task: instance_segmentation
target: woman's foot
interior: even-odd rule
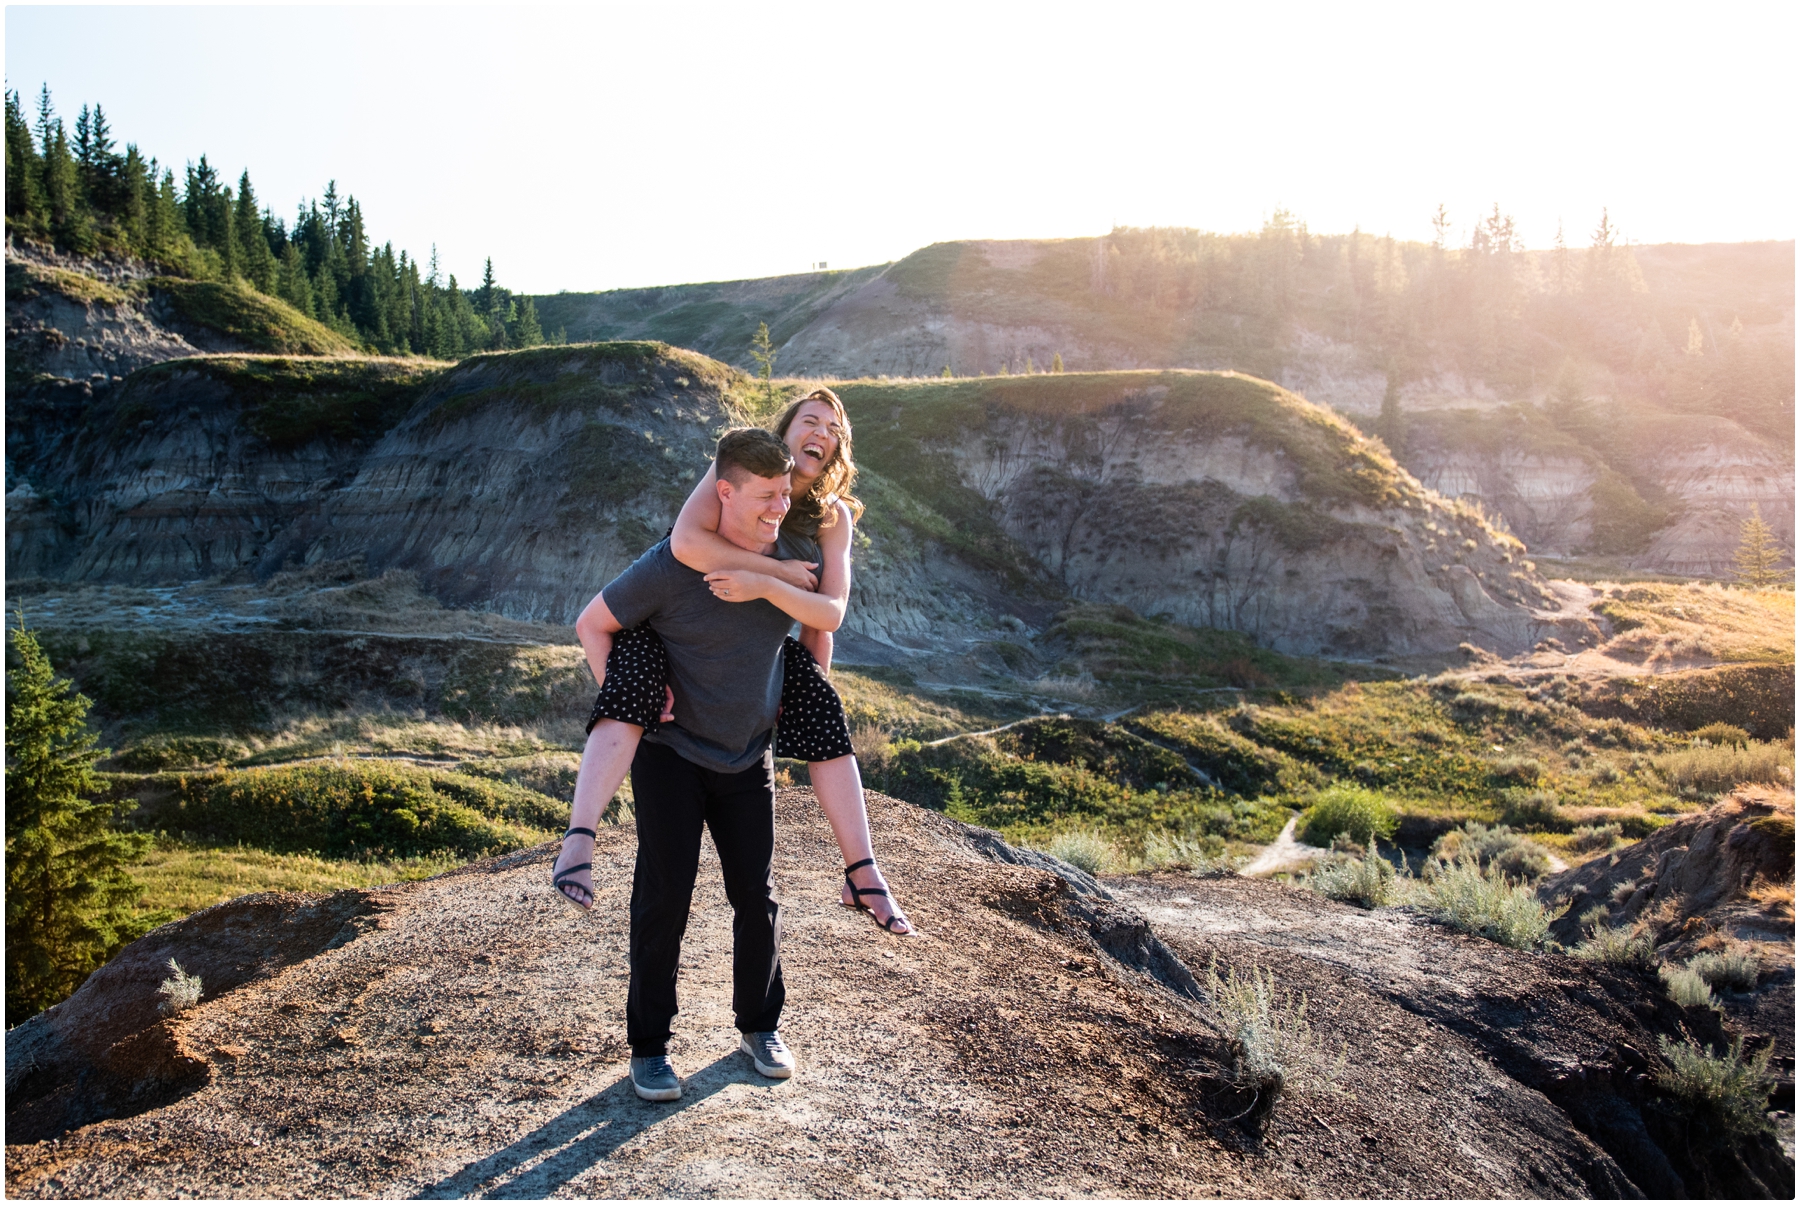
[[[592,908],[594,900],[592,881],[592,855],[596,838],[591,830],[572,828],[565,834],[560,852],[552,867],[552,886],[572,905],[582,912],[587,912]]]
[[[846,881],[840,896],[842,905],[869,911],[879,926],[898,936],[911,936],[914,931],[912,925],[890,893],[887,882],[872,859],[867,859],[848,868],[845,873]]]

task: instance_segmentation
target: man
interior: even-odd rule
[[[772,876],[774,792],[770,736],[781,699],[783,643],[793,620],[763,598],[742,603],[718,597],[704,576],[675,559],[665,538],[601,591],[585,609],[575,625],[591,665],[604,669],[613,633],[648,622],[667,650],[674,719],[646,732],[630,767],[639,835],[630,908],[630,979],[626,1012],[632,1081],[640,1098],[677,1100],[682,1088],[666,1054],[677,1005],[676,978],[698,863],[702,824],[711,831],[734,916],[733,1004],[742,1047],[764,1076],[791,1077],[795,1062],[777,1032],[785,991],[780,960],[782,916]],[[719,535],[743,549],[784,559],[819,560],[817,546],[779,533],[790,504],[791,455],[782,440],[762,429],[728,431],[719,441],[715,461],[721,512]]]

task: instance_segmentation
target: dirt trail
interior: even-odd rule
[[[1579,1196],[1632,1191],[1632,1180],[1556,1105],[1496,1064],[1480,1037],[1453,1038],[1432,1013],[1388,1006],[1379,1016],[1315,990],[1315,1013],[1330,1040],[1350,1045],[1353,1095],[1284,1104],[1264,1141],[1229,1120],[1247,1110],[1186,970],[1254,932],[1286,984],[1311,987],[1361,976],[1423,983],[1422,1000],[1528,983],[1543,960],[1448,935],[1396,914],[1366,914],[1273,884],[1160,876],[1121,885],[1167,932],[1188,965],[1177,962],[1137,912],[1081,885],[1083,877],[921,808],[870,796],[883,866],[926,939],[894,940],[836,902],[839,873],[830,833],[806,792],[782,793],[776,871],[788,909],[784,952],[790,993],[783,1029],[801,1064],[795,1080],[767,1082],[738,1053],[729,1010],[730,918],[709,852],[687,938],[674,1059],[688,1086],[678,1106],[644,1104],[629,1093],[622,1045],[627,901],[635,836],[629,828],[603,831],[597,850],[599,908],[585,919],[559,905],[545,884],[553,846],[489,861],[427,881],[326,897],[246,897],[165,927],[128,950],[64,1005],[8,1034],[7,1194],[14,1197],[1325,1196]],[[1553,1019],[1590,1045],[1626,1031],[1639,1048],[1648,1040],[1629,1008],[1673,1026],[1654,989],[1561,963],[1557,975],[1583,973],[1605,1016],[1570,1005]],[[199,1007],[160,1023],[151,1008],[162,959],[173,954],[210,983]],[[1457,976],[1480,967],[1480,988]]]
[[[1300,817],[1296,814],[1289,819],[1274,842],[1264,847],[1258,855],[1238,871],[1243,877],[1254,877],[1271,874],[1284,870],[1297,870],[1323,855],[1327,851],[1299,843],[1295,836]]]

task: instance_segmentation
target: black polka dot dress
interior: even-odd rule
[[[587,724],[588,733],[602,719],[612,719],[650,729],[657,728],[666,698],[665,688],[669,677],[666,650],[661,638],[646,624],[616,633],[607,661],[604,679]]]
[[[841,699],[810,652],[791,635],[784,642],[782,704],[776,732],[775,756],[813,762],[827,761],[854,754]],[[604,717],[650,729],[657,728],[666,696],[668,666],[666,650],[659,636],[646,624],[616,634],[607,662],[605,678],[586,727],[589,732]]]
[[[774,756],[821,763],[853,754],[845,713],[839,696],[808,649],[792,636],[785,639],[782,702],[775,742]]]

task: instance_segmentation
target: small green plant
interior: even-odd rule
[[[1560,831],[1568,827],[1559,807],[1556,795],[1547,791],[1526,791],[1511,789],[1503,793],[1502,821],[1505,825],[1526,831]]]
[[[1549,872],[1549,852],[1542,846],[1503,824],[1491,827],[1469,820],[1463,827],[1444,834],[1433,846],[1432,854],[1445,863],[1467,858],[1475,860],[1485,869],[1499,873],[1512,881],[1535,881]]]
[[[1669,999],[1683,1008],[1695,1007],[1716,1008],[1718,1002],[1710,986],[1704,978],[1691,967],[1664,965],[1659,972]]]
[[[1622,840],[1622,826],[1616,822],[1604,824],[1583,826],[1576,828],[1569,843],[1572,850],[1583,853],[1594,852],[1604,852],[1611,849]]]
[[[1656,1086],[1692,1116],[1719,1126],[1728,1133],[1749,1135],[1774,1129],[1767,1115],[1771,1045],[1746,1060],[1741,1036],[1726,1050],[1715,1054],[1712,1048],[1696,1042],[1684,1031],[1685,1041],[1674,1041],[1659,1035],[1659,1051],[1668,1064],[1655,1075]]]
[[[171,975],[162,981],[158,989],[158,994],[163,997],[158,1009],[165,1015],[173,1015],[192,1007],[199,1002],[202,994],[202,980],[198,976],[186,974],[175,958],[171,957],[166,963]]]
[[[1748,947],[1735,946],[1726,950],[1703,953],[1689,960],[1686,966],[1715,989],[1724,990],[1749,991],[1756,986],[1760,969],[1757,957]]]
[[[1371,790],[1339,784],[1320,792],[1307,812],[1299,835],[1301,840],[1317,846],[1328,846],[1334,838],[1343,835],[1364,846],[1378,839],[1390,839],[1398,824],[1398,814],[1382,795]]]
[[[1558,914],[1545,907],[1530,888],[1510,883],[1501,871],[1484,869],[1474,858],[1464,858],[1451,863],[1435,862],[1415,897],[1431,916],[1452,927],[1519,949],[1532,949],[1541,943],[1550,924]]]
[[[1372,849],[1365,857],[1337,857],[1329,859],[1305,879],[1305,883],[1310,889],[1332,899],[1356,904],[1369,909],[1383,906],[1393,901],[1399,893],[1400,873],[1389,860],[1381,856],[1377,849]]]
[[[1714,746],[1729,746],[1741,748],[1749,744],[1751,737],[1747,731],[1739,726],[1723,722],[1712,722],[1696,730],[1690,734],[1695,739]]]
[[[1216,958],[1209,967],[1204,988],[1216,1011],[1233,1059],[1235,1082],[1256,1094],[1249,1114],[1260,1126],[1283,1096],[1342,1092],[1338,1085],[1346,1059],[1342,1051],[1332,1055],[1313,1032],[1306,1017],[1307,997],[1302,993],[1278,992],[1273,973],[1253,963],[1245,976],[1232,967],[1221,977]]]
[[[1648,970],[1657,966],[1655,942],[1652,935],[1629,926],[1595,925],[1586,939],[1573,948],[1571,952],[1575,957],[1616,965]]]
[[[1092,875],[1100,874],[1116,860],[1115,852],[1110,842],[1095,830],[1073,830],[1057,834],[1046,843],[1042,851]]]
[[[1210,875],[1229,871],[1231,863],[1221,854],[1209,852],[1205,844],[1188,837],[1154,833],[1146,838],[1142,863],[1145,870],[1185,870],[1195,875]]]

